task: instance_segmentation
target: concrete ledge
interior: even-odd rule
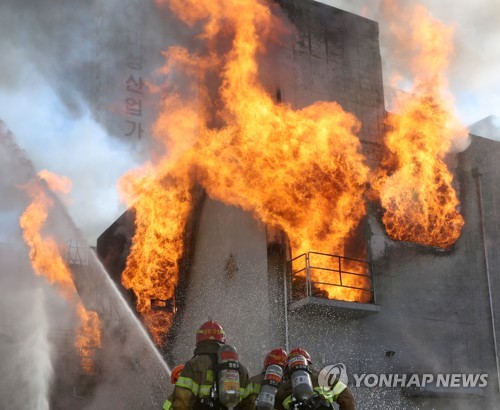
[[[292,312],[303,314],[324,315],[350,319],[357,319],[376,313],[380,311],[380,306],[373,304],[343,301],[312,297],[306,297],[289,305],[289,311]]]
[[[402,388],[402,391],[405,396],[413,398],[436,398],[449,399],[482,398],[486,397],[484,388],[476,387],[438,387],[430,385],[430,386],[410,388]]]

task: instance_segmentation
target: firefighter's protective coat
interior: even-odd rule
[[[172,402],[172,410],[207,409],[207,404],[211,399],[212,389],[216,380],[216,373],[215,368],[217,361],[217,354],[221,345],[214,341],[203,341],[198,344],[194,351],[194,356],[186,364],[177,382],[173,393]],[[243,400],[251,393],[246,390],[249,380],[247,369],[242,365],[240,365],[239,373],[240,379],[240,399]]]

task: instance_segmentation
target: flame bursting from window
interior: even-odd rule
[[[181,47],[173,47],[165,53],[167,63],[162,72],[171,83],[154,129],[154,135],[168,153],[140,170],[126,175],[121,182],[121,191],[136,213],[137,228],[132,248],[122,280],[125,287],[133,289],[138,299],[138,310],[144,315],[157,315],[150,308],[150,298],[165,299],[171,297],[178,276],[178,261],[182,254],[182,236],[190,206],[189,188],[195,183],[200,184],[211,197],[251,212],[261,221],[284,230],[288,236],[295,254],[319,248],[334,253],[342,253],[345,239],[358,224],[365,212],[363,189],[368,179],[369,171],[360,152],[360,144],[355,135],[360,125],[354,116],[347,113],[336,103],[320,102],[300,110],[294,110],[287,104],[276,103],[259,82],[257,56],[264,51],[273,34],[284,30],[283,22],[277,19],[263,2],[253,0],[195,1],[165,1],[177,16],[189,25],[202,22],[202,32],[199,36],[206,44],[203,52],[193,53]],[[183,83],[182,93],[173,83]]]
[[[391,15],[407,15],[410,19],[409,23],[400,19],[392,19],[401,23],[391,28],[401,46],[414,46],[411,64],[414,79],[412,89],[406,93],[399,93],[394,104],[394,114],[389,116],[386,123],[388,130],[384,141],[390,153],[383,163],[384,171],[378,175],[374,187],[379,192],[381,203],[385,211],[383,222],[390,238],[448,249],[459,237],[464,221],[458,210],[459,202],[453,183],[453,177],[445,161],[453,146],[459,144],[463,146],[467,138],[467,131],[459,123],[454,114],[452,98],[448,95],[446,73],[452,52],[453,29],[434,19],[424,7],[417,6],[405,11],[400,10],[395,1],[385,1]]]
[[[172,312],[151,309],[151,301],[155,299],[164,301],[172,298],[178,281],[179,260],[182,255],[185,225],[191,208],[191,194],[192,182],[183,166],[170,163],[168,158],[163,158],[159,165],[148,164],[143,168],[126,174],[120,182],[121,194],[132,204],[136,214],[136,228],[130,255],[127,259],[126,267],[122,275],[122,284],[129,289],[133,289],[137,298],[136,309],[141,314],[157,345],[163,344],[162,337],[171,324]]]
[[[55,240],[42,232],[49,215],[49,209],[53,205],[53,201],[43,187],[41,181],[32,181],[25,188],[32,199],[31,203],[20,217],[20,225],[23,230],[23,239],[30,249],[29,256],[34,270],[37,275],[42,276],[51,284],[55,286],[63,297],[75,305],[80,324],[75,336],[75,346],[79,349],[91,347],[99,347],[101,342],[100,324],[97,312],[87,311],[82,304],[77,294],[70,271],[61,254],[61,250]],[[45,182],[50,190],[68,193],[71,187],[71,182],[66,177],[61,177],[44,170],[39,173],[39,178]],[[92,371],[88,367],[83,370]]]
[[[259,79],[258,56],[266,51],[266,45],[287,29],[265,1],[251,0],[156,0],[159,6],[167,6],[186,24],[201,31],[197,38],[201,45],[196,52],[175,46],[165,52],[166,64],[161,71],[166,80],[160,115],[153,128],[154,137],[161,147],[153,160],[142,168],[124,175],[120,183],[121,195],[136,212],[136,230],[131,251],[122,279],[124,286],[134,291],[138,301],[137,309],[144,317],[157,343],[161,345],[161,334],[167,330],[171,314],[151,310],[151,299],[171,299],[178,280],[179,261],[183,251],[183,235],[192,205],[191,190],[195,184],[201,185],[211,197],[251,212],[261,221],[286,232],[295,256],[313,250],[343,255],[345,243],[365,214],[364,195],[370,172],[364,161],[357,135],[361,124],[335,102],[322,102],[297,110],[285,103],[277,103],[264,89]],[[400,115],[391,117],[387,144],[397,167],[378,175],[373,182],[387,211],[384,220],[390,236],[439,246],[455,242],[462,223],[456,208],[458,204],[444,160],[453,136],[450,125],[453,118],[447,104],[440,96],[446,51],[436,51],[440,36],[449,37],[447,31],[431,32],[439,26],[430,19],[420,35],[423,42],[419,57],[428,57],[433,65],[423,58],[415,72],[436,74],[417,77],[414,93],[398,102]],[[352,289],[323,286],[321,282],[336,283],[324,269],[312,269],[313,281],[331,298],[366,301],[366,292]],[[348,286],[366,288],[368,279],[352,275]],[[395,236],[395,226],[402,232],[415,232],[416,236]],[[366,272],[348,264],[344,269],[357,273]],[[456,230],[444,232],[452,218]],[[337,265],[321,267],[341,271]]]

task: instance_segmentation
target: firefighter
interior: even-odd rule
[[[333,409],[333,403],[336,402],[339,406],[339,410],[355,410],[354,398],[349,388],[339,380],[336,380],[332,386],[327,388],[319,386],[318,379],[319,372],[313,367],[310,355],[304,348],[296,348],[289,352],[287,359],[287,364],[285,368],[285,380],[280,387],[276,395],[275,410],[292,410],[296,409],[319,410]],[[293,389],[291,379],[295,379],[297,384]],[[310,392],[308,395],[308,388]]]
[[[193,357],[186,363],[175,386],[172,398],[172,410],[201,409],[222,409],[235,406],[247,396],[248,374],[246,368],[238,363],[236,351],[229,345],[225,344],[226,338],[225,333],[220,324],[214,321],[209,321],[202,324],[196,334],[196,346]],[[231,401],[235,404],[230,406],[222,405]],[[224,362],[224,358],[229,359]],[[239,375],[239,384],[237,382]]]
[[[184,364],[180,364],[175,367],[174,368],[171,372],[170,380],[172,385],[176,386],[175,385],[184,367]],[[163,405],[163,410],[168,410],[170,409],[172,404],[171,399],[172,401],[172,395],[170,395]]]
[[[242,404],[242,410],[255,410],[257,406],[256,403],[257,399],[259,396],[266,372],[266,369],[271,365],[275,365],[279,366],[283,371],[286,363],[287,353],[282,347],[278,347],[268,352],[264,360],[264,366],[262,372],[252,377],[249,382],[247,390],[248,396],[246,400]]]

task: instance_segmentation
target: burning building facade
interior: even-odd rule
[[[425,241],[394,240],[387,236],[383,209],[379,202],[357,194],[346,200],[347,208],[328,208],[334,226],[309,225],[323,231],[307,236],[299,220],[316,220],[315,209],[331,195],[342,195],[350,189],[341,185],[353,182],[353,190],[368,191],[368,173],[380,167],[386,150],[384,136],[387,127],[377,23],[313,1],[281,0],[278,4],[296,28],[289,41],[280,43],[260,60],[259,78],[273,105],[264,99],[260,105],[293,126],[283,133],[290,141],[291,159],[312,149],[312,157],[321,157],[324,146],[311,144],[297,129],[305,126],[306,134],[317,130],[310,122],[337,130],[339,139],[325,149],[331,162],[346,163],[346,168],[328,168],[320,162],[308,169],[305,161],[295,165],[307,169],[309,176],[293,181],[295,174],[284,161],[271,171],[283,167],[288,183],[272,185],[281,175],[277,172],[264,179],[252,179],[253,168],[244,168],[247,178],[230,170],[229,177],[215,169],[224,166],[234,135],[246,132],[245,123],[232,111],[224,119],[238,117],[239,127],[216,136],[223,144],[213,151],[201,147],[196,154],[216,164],[201,163],[189,153],[195,142],[187,148],[172,144],[174,160],[159,180],[165,186],[175,186],[170,195],[153,197],[153,204],[127,212],[99,237],[96,250],[113,279],[133,291],[128,294],[172,366],[190,358],[198,326],[209,317],[219,321],[250,371],[259,372],[265,352],[278,345],[307,348],[318,367],[339,363],[346,365],[353,391],[360,408],[495,408],[499,392],[496,318],[500,312],[495,299],[500,284],[494,248],[498,241],[495,217],[498,174],[493,162],[499,143],[473,136],[471,146],[462,154],[449,156],[446,161],[452,164],[464,225],[447,214],[434,224],[455,227],[460,237],[451,244],[431,246]],[[158,261],[148,275],[164,290],[157,294],[148,290],[134,291],[134,274],[145,269],[130,255],[149,244],[147,236],[138,239],[138,232],[147,232],[148,222],[141,219],[141,213],[156,214],[149,221],[150,228],[160,218],[155,210],[161,202],[170,211],[163,217],[186,220],[155,249],[142,252]],[[249,195],[270,190],[282,204],[290,192],[303,211],[300,216],[292,206],[277,210],[277,205],[250,201],[231,178],[256,185]],[[357,383],[359,375],[433,375],[433,383],[389,386],[376,383]],[[434,383],[438,375],[487,375],[487,386],[461,384],[449,387]],[[334,115],[335,105],[324,105],[321,115],[309,107],[319,101],[335,101],[342,109],[337,123],[322,123],[322,116]],[[268,151],[276,141],[286,146],[261,123],[256,131],[272,137],[250,141]],[[183,132],[187,126],[171,113],[167,118],[173,125],[157,122],[157,130],[178,126]],[[335,176],[339,189],[330,190],[321,175]],[[263,163],[286,158],[280,151],[265,157]],[[238,93],[254,95],[240,77]],[[254,155],[256,151],[239,149],[233,152],[234,157]],[[304,113],[306,126],[285,110]],[[199,176],[195,183],[182,183],[193,172]],[[196,163],[189,172],[180,158]],[[182,52],[177,51],[172,59],[185,63]],[[226,91],[233,86],[229,77],[222,81]],[[240,110],[255,107],[238,100]],[[354,129],[360,143],[349,139]],[[214,92],[206,88],[197,99]],[[197,104],[180,113],[201,109]],[[282,122],[275,120],[270,128],[279,128]],[[449,192],[444,182],[436,190]],[[352,120],[345,112],[353,113],[360,123]],[[346,231],[336,228],[346,221]],[[211,65],[201,58],[196,63]],[[323,197],[314,190],[328,192]],[[213,184],[219,178],[222,187]]]

